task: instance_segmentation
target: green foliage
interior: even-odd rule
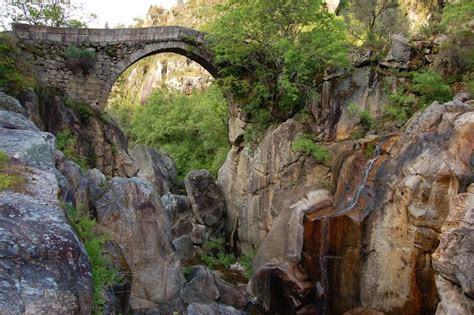
[[[233,264],[237,261],[237,260],[234,254],[229,254],[225,252],[225,240],[222,238],[212,238],[205,242],[202,247],[202,250],[199,254],[199,259],[204,263],[211,269],[218,267],[223,267],[227,269]]]
[[[0,150],[0,168],[1,168],[7,163],[11,160],[10,159],[8,155],[8,154],[3,151]]]
[[[451,88],[444,82],[441,75],[431,70],[421,70],[421,71],[413,73],[413,78],[411,86],[411,90],[419,96],[420,100],[420,108],[424,108],[429,105],[434,101],[443,102],[450,100],[452,96]]]
[[[353,1],[342,0],[340,6],[340,12],[347,24],[349,33],[353,42],[358,45],[364,45],[370,47],[374,51],[378,51],[384,48],[388,42],[390,34],[399,33],[406,33],[408,23],[403,19],[404,15],[399,8],[399,1],[395,0],[367,0],[361,1],[357,0]]]
[[[322,162],[327,161],[330,157],[330,153],[327,148],[315,142],[310,136],[306,135],[300,135],[292,142],[291,149],[296,152],[300,152],[312,155],[317,161]]]
[[[243,267],[244,271],[244,276],[248,279],[250,279],[253,275],[254,272],[253,267],[253,260],[255,257],[256,253],[255,249],[254,251],[253,249],[249,255],[242,255],[239,260],[240,265]]]
[[[60,27],[86,27],[85,22],[81,21],[83,19],[92,20],[97,17],[93,14],[82,14],[82,6],[78,5],[72,1],[44,0],[38,1],[26,0],[5,1],[5,4],[2,8],[0,15],[2,18],[3,23],[10,21],[17,23],[22,23],[34,25],[42,25]],[[5,28],[8,28],[7,25],[1,25]],[[75,18],[80,15],[79,19]]]
[[[375,154],[375,148],[376,148],[375,144],[370,143],[368,144],[367,144],[364,150],[364,155],[367,159],[371,159],[374,158]]]
[[[348,63],[344,23],[340,19],[329,13],[321,0],[283,1],[245,0],[247,1],[231,1],[222,8],[222,14],[213,25],[209,39],[217,63],[221,71],[220,85],[234,96],[252,123],[268,125],[275,121],[282,121],[293,115],[308,103],[312,95],[311,91],[327,67],[348,67]]]
[[[350,114],[355,116],[359,118],[360,120],[361,125],[365,127],[367,131],[368,130],[373,130],[376,126],[376,122],[368,110],[364,109],[363,111],[356,103],[350,103],[348,109]]]
[[[80,215],[76,208],[68,204],[65,207],[67,217],[70,223],[82,241],[88,254],[92,270],[93,290],[93,314],[101,314],[106,301],[105,294],[105,290],[121,282],[122,278],[118,271],[113,267],[110,258],[106,256],[105,243],[108,239],[104,234],[98,232],[96,228],[96,221],[88,216],[84,215]]]
[[[441,29],[446,33],[450,34],[457,33],[468,33],[472,32],[472,18],[474,15],[474,2],[471,0],[456,0],[456,1],[448,1],[443,9],[442,19],[440,25]]]
[[[32,76],[33,72],[30,65],[25,57],[21,52],[16,42],[16,39],[6,33],[0,33],[0,89],[6,93],[16,96],[24,89],[29,88],[36,87],[37,84],[35,80]]]
[[[94,65],[96,58],[96,53],[94,50],[87,48],[81,48],[74,46],[69,46],[65,52],[65,56],[67,61],[66,65],[68,69],[77,74],[80,73],[85,76],[89,74],[94,67]]]
[[[64,105],[68,108],[75,112],[83,123],[87,123],[92,116],[94,116],[94,112],[92,108],[88,105],[85,103],[77,101],[75,101],[67,97],[64,101]]]
[[[61,151],[65,154],[66,158],[74,162],[79,165],[83,169],[88,169],[88,163],[86,158],[78,154],[76,147],[77,138],[70,130],[66,129],[59,132],[56,136],[56,143],[57,149]]]
[[[22,183],[22,177],[12,172],[11,172],[7,169],[7,165],[10,161],[10,159],[8,155],[4,152],[0,150],[0,192],[14,187]]]
[[[413,108],[415,104],[415,100],[414,96],[404,89],[400,88],[393,92],[389,96],[389,103],[385,109],[385,113],[390,119],[394,120],[400,124],[404,124],[412,116],[413,112]]]
[[[194,91],[190,96],[173,94],[159,90],[155,91],[144,106],[136,106],[132,115],[132,119],[128,122],[129,126],[128,132],[135,143],[143,143],[169,154],[176,162],[178,169],[178,176],[183,177],[190,171],[194,169],[208,169],[215,177],[219,168],[225,160],[229,147],[227,135],[227,106],[222,94],[217,86],[212,86],[206,91]]]
[[[474,42],[474,36],[472,20],[474,13],[474,2],[471,0],[457,0],[447,2],[443,10],[441,21],[437,31],[448,36],[442,44],[434,62],[436,69],[446,77],[449,77],[451,81],[461,82],[463,76],[474,71],[474,49],[472,49]]]

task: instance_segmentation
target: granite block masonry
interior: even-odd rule
[[[213,62],[212,54],[207,47],[206,34],[192,29],[176,26],[122,29],[61,28],[18,24],[13,24],[13,35],[17,37],[20,48],[31,57],[37,78],[41,84],[64,91],[72,100],[86,103],[99,109],[103,109],[113,85],[121,74],[129,67],[140,59],[150,55],[167,52],[175,53],[185,56],[201,65],[213,76],[217,76],[218,71]],[[88,74],[76,73],[67,68],[66,50],[72,46],[95,51],[95,58],[92,69]]]

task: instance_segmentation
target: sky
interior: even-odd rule
[[[133,17],[144,18],[150,5],[160,5],[168,9],[175,5],[176,0],[82,0],[83,6],[86,12],[94,13],[98,15],[98,19],[92,23],[88,23],[89,28],[90,27],[104,28],[106,21],[111,28],[119,24],[124,24],[127,26],[133,23]]]

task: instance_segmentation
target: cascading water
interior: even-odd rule
[[[381,155],[380,148],[379,144],[375,148],[374,153],[374,157],[367,162],[363,172],[363,178],[360,185],[357,190],[349,205],[346,207],[341,211],[338,213],[344,213],[353,210],[357,205],[359,201],[359,199],[366,186],[370,172],[372,169],[374,164]]]

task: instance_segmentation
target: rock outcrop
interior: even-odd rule
[[[181,272],[181,266],[179,260],[176,256],[171,240],[171,230],[168,219],[157,192],[153,185],[144,179],[134,178],[114,178],[109,183],[109,190],[96,202],[96,207],[98,222],[111,236],[112,240],[119,245],[130,268],[133,276],[130,305],[133,309],[150,308],[159,304],[164,304],[177,298],[180,288],[184,281]]]
[[[198,171],[191,171],[185,178],[184,183],[191,205],[194,214],[194,218],[200,225],[205,225],[211,235],[212,234],[219,235],[225,224],[224,218],[226,207],[224,197],[221,190],[208,170],[200,170]]]
[[[177,174],[176,165],[169,155],[156,151],[149,147],[144,145],[137,145],[132,149],[131,155],[138,170],[137,176],[148,180],[154,184],[159,194],[162,195],[169,193],[174,188]]]
[[[447,314],[457,309],[462,315],[472,313],[472,282],[474,278],[472,262],[472,188],[474,173],[472,163],[474,148],[474,109],[458,100],[442,104],[434,103],[424,111],[415,115],[401,134],[383,137],[371,160],[363,153],[369,142],[352,142],[352,151],[341,145],[332,148],[334,157],[340,157],[339,162],[333,161],[329,172],[338,174],[334,197],[311,198],[310,194],[292,207],[283,208],[273,221],[269,232],[261,243],[254,264],[256,271],[249,287],[267,311],[274,312],[284,305],[294,312],[312,303],[324,314],[356,313],[361,309],[388,314],[435,314]],[[301,270],[298,277],[291,277],[290,268],[280,267],[286,262]],[[282,151],[270,156],[266,164],[274,166]],[[277,292],[271,289],[276,282],[280,288]],[[278,193],[272,186],[270,196]],[[294,296],[282,303],[284,296]],[[263,172],[252,170],[254,174]],[[256,175],[245,174],[250,178]]]
[[[92,305],[92,275],[87,255],[83,246],[65,218],[64,212],[58,199],[59,187],[56,170],[54,166],[54,136],[48,133],[41,132],[24,117],[8,112],[2,112],[1,117],[11,117],[0,124],[0,150],[8,154],[11,160],[2,172],[18,178],[18,183],[0,192],[0,309],[2,314],[90,314]]]

